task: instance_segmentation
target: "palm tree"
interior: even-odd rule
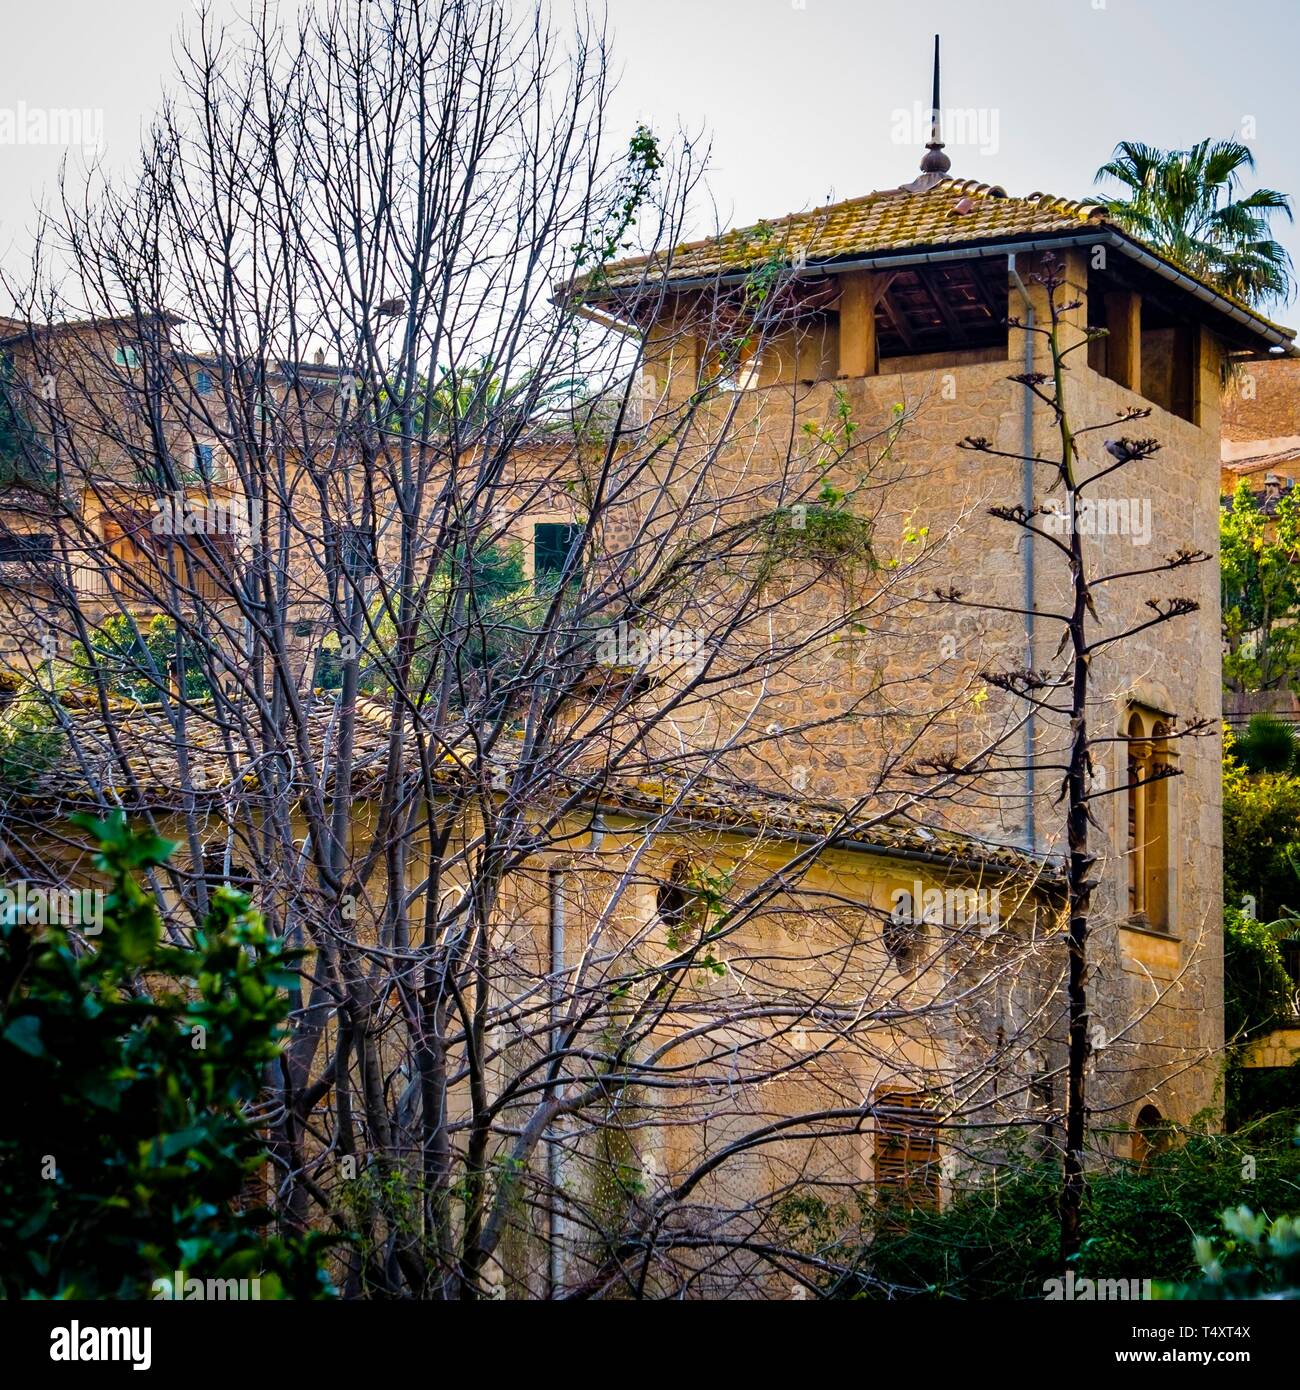
[[[1125,140],[1116,146],[1111,161],[1098,170],[1095,182],[1111,179],[1125,186],[1129,196],[1104,201],[1107,211],[1120,225],[1189,270],[1234,297],[1255,305],[1266,299],[1290,300],[1292,294],[1291,257],[1270,234],[1270,215],[1280,211],[1291,220],[1291,197],[1271,189],[1259,189],[1243,198],[1235,198],[1243,173],[1254,169],[1254,157],[1248,147],[1233,140],[1213,141],[1206,139],[1187,150],[1166,150]]]

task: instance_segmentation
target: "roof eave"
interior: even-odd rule
[[[1086,229],[973,239],[949,246],[901,248],[865,256],[849,255],[807,262],[801,272],[844,273],[848,271],[894,268],[941,263],[993,252],[1024,253],[1075,246],[1110,245],[1249,331],[1268,346],[1282,349],[1283,355],[1300,357],[1300,348],[1294,343],[1295,331],[1282,328],[1208,286],[1115,227],[1095,225]],[[670,273],[661,280],[647,281],[645,286],[676,293],[715,286],[743,283],[753,272],[744,268],[738,271],[676,278]],[[587,301],[608,304],[610,300],[636,294],[642,285],[611,287],[608,296]]]

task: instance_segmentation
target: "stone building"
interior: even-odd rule
[[[537,982],[590,970],[588,922],[639,963],[679,950],[701,867],[726,879],[729,893],[768,884],[718,977],[684,987],[646,1045],[692,1085],[663,1079],[665,1100],[638,1099],[629,1140],[649,1188],[700,1172],[714,1212],[805,1186],[903,1188],[924,1204],[944,1200],[973,1160],[932,1119],[938,1098],[960,1088],[963,1114],[982,1112],[990,1125],[1057,1133],[1061,1104],[1059,711],[1031,717],[984,675],[989,669],[1052,667],[1066,574],[1052,547],[989,514],[1051,505],[1050,488],[1025,457],[1051,459],[1056,422],[1031,387],[1047,358],[1035,332],[1052,319],[1042,276],[1054,264],[1063,276],[1062,331],[1073,354],[1067,391],[1083,469],[1101,473],[1106,447],[1142,411],[1163,450],[1122,474],[1090,552],[1100,570],[1125,574],[1098,597],[1098,623],[1139,626],[1151,593],[1143,560],[1187,549],[1211,560],[1178,575],[1195,613],[1099,651],[1091,696],[1099,850],[1092,939],[1090,1104],[1103,1151],[1141,1156],[1148,1129],[1217,1109],[1223,1044],[1217,552],[1221,383],[1228,363],[1293,354],[1292,336],[1113,226],[1096,206],[952,177],[936,137],[918,180],[614,266],[576,291],[586,309],[643,345],[641,431],[685,458],[681,501],[725,522],[757,497],[782,526],[814,534],[823,517],[800,498],[854,499],[872,549],[869,572],[904,551],[916,583],[856,635],[758,678],[741,650],[716,698],[689,702],[674,724],[683,763],[703,753],[709,776],[650,784],[598,765],[572,768],[561,834],[546,852],[521,858],[503,891],[511,966]],[[54,356],[81,362],[55,384],[74,395],[85,438],[77,454],[93,457],[103,435],[119,452],[88,480],[74,542],[86,552],[76,583],[87,601],[131,597],[130,573],[152,564],[134,469],[170,459],[163,483],[211,498],[210,395],[247,408],[250,429],[269,411],[337,418],[339,369],[288,362],[250,382],[222,359],[180,354],[163,325],[18,326],[5,342],[35,396]],[[195,839],[203,862],[190,863],[191,879],[232,873],[231,801],[237,795],[254,819],[300,812],[268,767],[230,751],[230,722],[196,701],[188,713],[188,762],[209,768],[197,782],[167,740],[174,726],[151,705],[118,714],[129,746],[114,738],[102,707],[75,707],[65,718],[75,751],[3,807],[14,843],[53,842],[67,872],[84,872],[85,853],[53,833],[72,805],[108,800]],[[39,491],[18,486],[0,500],[2,580],[20,600],[10,606],[11,657],[32,644],[50,543]],[[361,851],[389,756],[405,735],[390,711],[356,708],[365,775],[348,789]],[[514,482],[527,513],[516,519],[541,569],[554,535],[577,517],[564,491],[528,482],[547,445],[522,450]],[[159,436],[134,441],[112,415],[113,374],[137,372],[145,358],[165,362]],[[316,753],[333,737],[338,708],[313,696],[311,600],[290,616],[306,648],[299,664],[305,742],[294,752]],[[773,618],[795,630],[858,601],[845,590],[877,579],[855,574],[808,585]],[[429,798],[452,801],[457,776],[497,786],[489,759],[457,744],[429,775]],[[566,1270],[537,1266],[524,1240],[506,1275],[531,1292],[555,1291]],[[543,1149],[553,1195],[592,1157],[551,1138]],[[697,1045],[696,1018],[737,1009],[730,1049]],[[993,743],[1004,760],[967,786],[940,773]],[[993,920],[950,909],[953,895],[998,891],[1006,898]],[[739,1136],[773,1130],[726,1169],[709,1166]],[[220,577],[230,548],[199,543],[193,564]],[[435,851],[413,845],[404,888],[417,885]],[[542,1044],[505,1034],[494,1066]],[[125,588],[99,594],[104,550]],[[737,731],[754,724],[769,731],[761,758]],[[596,904],[611,882],[621,904],[607,920]],[[550,1219],[577,1250],[579,1239],[556,1205]],[[361,928],[367,950],[383,942],[378,920]],[[655,537],[655,518],[618,519]]]
[[[711,398],[699,408],[742,412],[754,422],[741,467],[760,468],[765,417],[779,438],[792,407],[800,420],[818,423],[846,410],[864,435],[885,436],[900,413],[907,419],[885,465],[891,492],[876,527],[915,525],[950,541],[937,560],[946,581],[1000,610],[969,623],[918,598],[914,630],[931,634],[921,654],[895,653],[889,674],[907,694],[891,706],[870,700],[872,674],[848,669],[819,696],[829,709],[856,693],[880,722],[944,704],[937,692],[960,689],[991,664],[1047,668],[1061,630],[1039,616],[1060,608],[1064,570],[1050,547],[988,517],[988,507],[1051,506],[1050,491],[1018,456],[1052,457],[1055,422],[1040,400],[1009,376],[1045,368],[1045,346],[1027,330],[1050,319],[1039,275],[1048,256],[1063,270],[1063,339],[1082,346],[1069,369],[1068,400],[1086,474],[1110,465],[1104,441],[1122,433],[1128,411],[1146,412],[1136,432],[1161,439],[1161,452],[1119,476],[1109,521],[1093,537],[1095,573],[1126,572],[1183,548],[1205,552],[1211,561],[1179,575],[1177,590],[1200,605],[1194,616],[1108,647],[1094,664],[1091,729],[1101,738],[1099,788],[1121,788],[1149,767],[1176,766],[1178,777],[1101,800],[1095,814],[1102,861],[1093,931],[1097,1095],[1121,1132],[1163,1117],[1185,1122],[1217,1105],[1222,1038],[1219,600],[1217,557],[1222,388],[1229,361],[1271,384],[1293,372],[1293,334],[1215,290],[1111,223],[1100,208],[1039,193],[1015,198],[999,187],[953,177],[936,140],[913,183],[677,247],[666,257],[612,266],[596,293],[601,308],[646,336],[647,392],[658,401]],[[1063,829],[1054,805],[1059,775],[1032,771],[988,800],[973,794],[946,807],[954,829],[1042,854],[1060,853]],[[815,788],[840,795],[877,795],[882,735],[873,761],[866,739],[853,758],[804,736],[787,754]],[[1139,625],[1153,587],[1140,576],[1112,584],[1100,616],[1108,623]],[[1046,712],[1022,729],[1022,762],[1060,765],[1064,729]],[[996,697],[948,728],[956,747],[970,746],[1008,716]],[[821,672],[807,671],[792,701],[765,689],[764,714],[795,727]],[[784,297],[755,311],[754,290],[780,268]],[[969,435],[987,437],[1001,458],[956,448]],[[1209,737],[1180,739],[1175,731],[1204,721]],[[657,270],[668,288],[644,293]],[[792,484],[773,472],[774,492]],[[830,478],[851,488],[847,469]]]

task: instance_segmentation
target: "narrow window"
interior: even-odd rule
[[[1148,710],[1134,710],[1128,722],[1128,794],[1127,839],[1129,915],[1135,922],[1168,931],[1170,919],[1170,794],[1171,790],[1170,719]]]
[[[878,1198],[901,1203],[908,1208],[933,1211],[939,1208],[939,1148],[936,1124],[929,1097],[917,1091],[886,1090],[875,1096],[874,1177]]]
[[[199,370],[196,375],[195,382],[195,389],[198,395],[204,395],[211,394],[213,390],[213,380],[209,372],[205,370]]]
[[[689,872],[686,864],[679,859],[671,866],[669,878],[658,885],[656,892],[656,910],[660,921],[668,930],[669,941],[675,946],[678,942],[681,930],[688,920],[693,901],[693,895],[688,887]]]
[[[1136,713],[1130,719],[1128,729],[1128,829],[1127,836],[1129,913],[1137,918],[1145,913],[1145,852],[1146,848],[1145,813],[1145,789],[1141,784],[1146,774],[1147,768],[1142,740],[1142,721]]]
[[[214,477],[214,445],[201,443],[196,445],[194,456],[194,474],[200,481],[212,481]]]

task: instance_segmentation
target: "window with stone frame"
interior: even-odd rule
[[[1126,853],[1128,876],[1128,911],[1131,921],[1158,930],[1170,929],[1170,797],[1172,788],[1173,760],[1170,743],[1173,716],[1135,704],[1130,710],[1125,729],[1127,748],[1127,820]]]
[[[534,577],[536,582],[558,579],[564,571],[574,547],[580,543],[583,527],[577,523],[567,522],[540,522],[533,525],[533,541]]]

